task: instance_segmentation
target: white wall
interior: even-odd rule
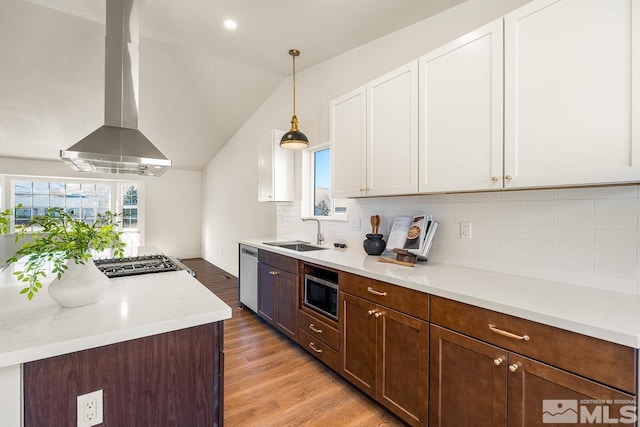
[[[329,104],[330,100],[445,43],[511,11],[530,0],[469,0],[464,3],[440,14],[338,56],[296,75],[297,111],[301,129],[310,140],[312,145],[329,141]],[[257,203],[257,143],[260,136],[271,129],[288,129],[291,112],[291,82],[289,78],[277,89],[231,139],[206,167],[203,173],[203,257],[233,274],[237,274],[238,265],[237,240],[243,237],[272,236],[276,233],[275,203]],[[301,196],[300,172],[301,156],[296,152],[296,191],[298,201]],[[302,51],[297,63],[304,63],[304,51]],[[309,230],[314,230],[314,224],[307,224]]]
[[[201,215],[201,188],[202,172],[171,169],[160,177],[143,177],[132,175],[89,174],[72,172],[62,161],[45,161],[4,158],[0,157],[0,174],[55,177],[63,178],[141,181],[144,185],[145,205],[145,240],[144,244],[157,246],[166,254],[184,258],[201,257],[200,221]],[[4,262],[6,253],[2,251],[7,242],[0,240],[0,255]],[[2,188],[0,192],[4,195],[8,189]],[[2,238],[11,239],[10,235]]]

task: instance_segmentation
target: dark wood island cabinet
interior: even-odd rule
[[[207,427],[222,426],[224,357],[223,352],[223,321],[216,322],[48,358],[24,364],[24,427],[65,426],[76,426],[77,409],[76,396],[103,389],[103,421],[100,425],[116,427],[129,426],[149,427],[170,426]]]

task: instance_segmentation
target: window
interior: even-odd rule
[[[21,208],[15,208],[13,226],[26,224],[33,216],[46,214],[49,208],[56,207],[62,208],[76,218],[81,219],[90,224],[96,220],[97,215],[109,211],[122,213],[121,221],[122,237],[127,245],[125,251],[127,255],[135,255],[138,247],[144,245],[144,221],[143,182],[105,181],[96,181],[67,179],[63,180],[43,177],[15,177],[0,175],[0,189],[6,188],[10,191],[3,192],[5,199],[0,199],[0,206],[16,206],[21,203]]]
[[[62,208],[72,216],[91,224],[95,221],[97,214],[104,213],[111,207],[111,189],[109,184],[95,184],[36,181],[14,181],[14,206],[21,205],[23,207],[15,209],[15,225],[26,224],[34,216],[46,214],[49,208],[56,207]]]
[[[302,209],[302,218],[314,217],[319,219],[346,220],[346,199],[340,198],[331,198],[331,158],[329,144],[323,144],[303,151],[303,186]]]

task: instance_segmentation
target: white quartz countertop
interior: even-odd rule
[[[30,301],[18,292],[22,287],[12,276],[10,267],[0,275],[0,368],[54,356],[223,320],[231,317],[231,308],[185,271],[175,271],[112,279],[104,296],[99,302],[82,307],[62,308],[50,298],[45,288]]]
[[[238,242],[313,263],[352,273],[515,316],[635,348],[640,348],[640,297],[631,295],[504,274],[434,263],[418,263],[414,268],[378,262],[376,256],[368,256],[360,249],[331,249],[306,252],[300,252],[262,244],[279,240],[272,237],[243,239]]]

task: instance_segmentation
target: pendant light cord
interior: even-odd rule
[[[295,116],[296,106],[296,94],[295,90],[296,86],[295,77],[295,55],[292,55],[293,61],[293,107],[293,116]]]

